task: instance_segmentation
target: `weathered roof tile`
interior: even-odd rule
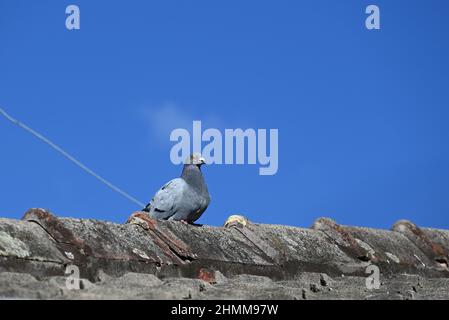
[[[59,218],[43,209],[30,209],[21,221],[0,218],[0,272],[13,272],[26,273],[40,279],[50,276],[63,276],[67,265],[75,265],[81,272],[80,276],[94,283],[106,274],[110,277],[120,277],[130,272],[152,274],[160,278],[169,277],[179,277],[196,278],[219,287],[232,282],[217,280],[243,274],[266,277],[276,281],[292,282],[301,287],[304,274],[316,274],[327,283],[334,283],[347,297],[360,296],[375,298],[386,294],[382,291],[378,294],[368,294],[365,288],[359,288],[351,294],[345,289],[348,284],[343,276],[358,279],[354,283],[364,283],[368,266],[376,265],[385,279],[405,288],[400,297],[408,297],[409,285],[402,280],[391,280],[398,276],[407,275],[429,279],[449,279],[449,271],[447,267],[449,247],[449,231],[418,227],[411,222],[401,221],[395,224],[392,230],[382,230],[338,225],[335,221],[325,218],[318,219],[311,229],[274,225],[255,224],[242,217],[235,217],[223,227],[193,226],[177,222],[153,220],[144,213],[138,212],[132,215],[126,224],[116,224],[102,221]],[[310,283],[308,288],[286,289],[273,282],[269,284],[271,292],[277,292],[279,297],[290,294],[295,297],[333,297],[331,290],[321,280]],[[215,293],[222,297],[227,291],[223,288]],[[241,280],[236,280],[242,290]]]

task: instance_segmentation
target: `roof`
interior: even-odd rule
[[[21,220],[0,219],[0,297],[13,298],[52,298],[65,299],[90,298],[132,298],[165,299],[191,298],[196,299],[224,298],[231,299],[387,299],[404,299],[449,298],[449,230],[421,228],[408,221],[399,221],[389,230],[374,229],[339,225],[329,218],[320,218],[309,228],[251,223],[243,217],[233,216],[228,220],[225,227],[195,226],[173,221],[160,221],[151,219],[143,212],[135,212],[124,225],[102,221],[61,218],[44,209],[29,209]],[[76,276],[79,269],[79,290],[74,290],[66,280]],[[370,287],[377,267],[379,271],[379,288]]]

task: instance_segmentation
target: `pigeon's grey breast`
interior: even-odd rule
[[[179,208],[175,214],[169,220],[182,220],[190,222],[194,222],[199,219],[202,214],[207,208],[210,202],[210,197],[207,189],[199,190],[187,184],[187,188],[184,189],[182,200],[179,204]]]
[[[186,164],[184,167],[181,178],[187,183],[187,187],[185,188],[179,210],[169,219],[174,220],[183,220],[192,223],[199,219],[202,214],[207,208],[210,202],[210,197],[204,177],[199,167],[191,164]]]

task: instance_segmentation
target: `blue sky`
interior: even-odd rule
[[[205,128],[279,128],[279,172],[273,176],[260,176],[256,165],[212,165],[203,169],[212,195],[212,203],[199,222],[219,226],[232,214],[242,214],[256,222],[309,227],[317,217],[328,216],[343,224],[388,228],[398,219],[408,219],[422,226],[449,228],[449,2],[445,0],[419,1],[357,1],[353,0],[267,1],[173,1],[104,1],[0,0],[0,107],[57,143],[91,168],[143,202],[147,202],[164,182],[180,175],[181,168],[170,163],[170,130],[201,119]],[[123,222],[138,207],[106,187],[31,135],[0,117],[0,217],[19,218],[30,207],[48,208],[58,215]],[[65,7],[73,2],[81,9],[81,31],[68,31],[65,27]],[[370,31],[365,28],[365,6],[375,3],[381,9],[381,31]]]

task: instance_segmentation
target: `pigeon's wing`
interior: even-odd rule
[[[150,213],[154,218],[159,219],[167,219],[176,213],[177,209],[177,204],[181,201],[183,192],[186,185],[185,180],[178,178],[173,180],[172,180],[162,187],[156,194],[150,203]]]

